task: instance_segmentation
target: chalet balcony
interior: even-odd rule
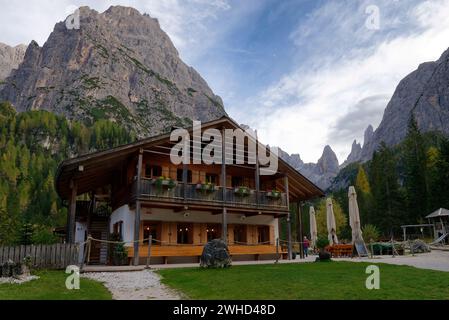
[[[255,190],[244,188],[226,188],[225,194],[222,187],[218,186],[191,184],[185,185],[177,182],[170,185],[168,181],[158,183],[154,180],[150,179],[141,179],[140,195],[137,194],[137,181],[134,181],[132,194],[134,199],[148,200],[158,202],[178,202],[182,204],[193,204],[222,207],[224,203],[228,207],[253,209],[258,210],[288,211],[287,196],[285,193],[277,193],[260,191],[258,194]]]

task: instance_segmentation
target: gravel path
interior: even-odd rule
[[[408,255],[406,256],[398,256],[394,257],[388,256],[376,257],[373,259],[366,258],[360,259],[361,258],[351,259],[336,259],[334,260],[339,261],[366,262],[372,262],[392,264],[399,265],[406,265],[416,267],[416,268],[443,271],[449,272],[449,252],[447,251],[434,250],[429,253],[416,254],[415,256]]]
[[[31,276],[23,277],[21,276],[17,278],[0,278],[0,284],[22,284],[31,281],[39,279],[39,277],[37,276]]]
[[[86,273],[81,276],[83,277],[98,281],[103,283],[113,295],[113,299],[118,300],[177,300],[181,299],[181,295],[178,293],[162,284],[158,275],[148,269],[143,271],[135,272],[115,272],[93,273]]]

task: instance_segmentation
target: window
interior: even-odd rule
[[[232,177],[232,187],[235,188],[242,186],[243,186],[243,178],[241,177]]]
[[[216,185],[218,184],[218,175],[214,174],[206,174],[206,183],[210,183]]]
[[[161,239],[160,238],[160,223],[150,222],[145,222],[144,225],[143,235],[144,241],[143,243],[148,245],[150,236],[152,236],[152,244],[160,244],[156,241]]]
[[[207,240],[208,242],[213,240],[221,238],[221,226],[216,224],[208,224],[207,227],[206,231],[207,233]]]
[[[178,224],[177,227],[177,243],[180,244],[193,244],[193,226],[190,224]]]
[[[123,237],[123,221],[119,221],[113,225],[113,233],[119,236],[122,241]]]
[[[247,229],[245,225],[235,225],[234,228],[234,242],[245,244],[247,241]]]
[[[162,167],[158,166],[154,166],[147,164],[145,167],[145,177],[148,178],[157,178],[162,176]]]
[[[178,169],[177,172],[177,181],[179,182],[183,182],[183,169]],[[187,172],[187,183],[192,183],[192,172],[193,171],[189,170]]]
[[[268,243],[270,240],[270,230],[269,226],[259,226],[258,229],[258,243],[261,244],[268,244]]]

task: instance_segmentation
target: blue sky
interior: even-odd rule
[[[40,0],[18,1],[0,0],[0,41],[12,45],[29,42],[34,38],[42,46],[56,22],[62,20],[77,6],[86,5],[103,12],[112,4],[129,5],[158,18],[163,29],[169,34],[184,61],[198,70],[215,92],[223,98],[227,112],[238,121],[259,130],[260,137],[266,143],[279,146],[290,153],[299,153],[304,161],[315,163],[328,143],[336,152],[340,162],[345,160],[354,138],[363,143],[363,133],[368,124],[378,127],[385,108],[399,81],[423,62],[437,59],[449,46],[449,0],[282,0],[137,0],[115,1]]]

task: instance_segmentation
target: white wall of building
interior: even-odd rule
[[[85,222],[76,222],[75,233],[75,243],[78,244],[83,244],[86,240],[87,223]],[[79,255],[78,260],[81,264],[84,256],[84,251],[85,247],[84,245],[80,245]]]
[[[113,225],[121,221],[123,222],[123,242],[127,242],[126,246],[132,246],[132,241],[134,241],[134,232],[135,214],[134,210],[130,210],[129,206],[127,205],[121,207],[113,212],[110,218],[110,232],[113,233]]]

